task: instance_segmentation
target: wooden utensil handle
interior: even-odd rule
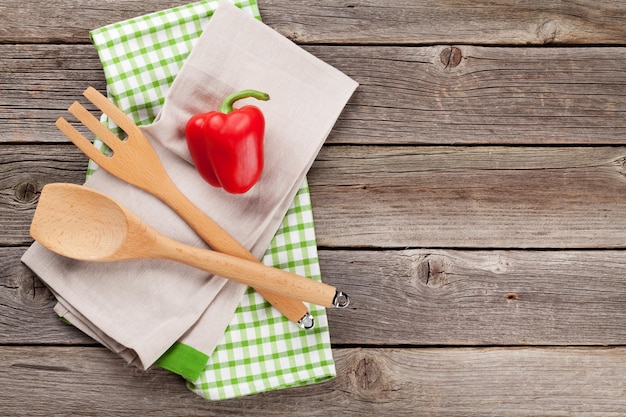
[[[201,238],[215,251],[251,261],[260,262],[256,257],[208,216],[200,210],[169,180],[167,185],[161,188],[158,197],[171,207],[180,217],[184,219]],[[308,316],[308,309],[301,301],[277,295],[253,286],[260,295],[291,321],[300,324],[301,320]]]
[[[332,286],[279,269],[264,265],[258,262],[244,259],[218,252],[199,248],[181,243],[159,234],[156,241],[157,247],[160,251],[155,256],[183,263],[229,279],[284,297],[291,299],[304,301],[326,307],[332,307],[338,291]]]
[[[170,181],[170,185],[161,188],[159,197],[179,215],[212,249],[216,251],[252,261],[258,262],[258,259],[226,231],[195,205]]]

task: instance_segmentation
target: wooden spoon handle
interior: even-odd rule
[[[237,257],[214,251],[199,248],[176,241],[162,235],[158,235],[155,241],[157,252],[155,256],[183,263],[196,268],[251,286],[256,289],[269,292],[273,294],[291,299],[304,301],[326,307],[332,307],[335,303],[335,299],[339,292],[332,286],[279,269],[264,265],[256,261],[242,259]]]
[[[213,250],[240,258],[259,263],[259,260],[242,245],[208,216],[197,208],[169,179],[161,184],[167,184],[160,188],[160,195],[157,196],[174,210],[177,214],[187,222],[192,228]],[[291,298],[287,298],[261,289],[253,285],[256,291],[286,317],[293,322],[300,324],[306,328],[312,327],[312,323],[305,320],[310,320],[308,308],[300,301]]]

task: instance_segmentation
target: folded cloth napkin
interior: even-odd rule
[[[190,198],[260,257],[264,253],[286,210],[290,209],[263,262],[319,279],[314,233],[306,183],[301,180],[356,84],[228,4],[222,4],[189,58],[175,82],[156,121],[145,128],[172,177]],[[58,313],[129,360],[145,368],[158,359],[170,367],[169,353],[210,355],[199,377],[189,381],[190,388],[209,399],[218,399],[321,380],[334,374],[324,310],[311,307],[319,325],[314,333],[303,333],[266,304],[255,292],[249,289],[224,335],[223,331],[244,289],[223,280],[162,261],[129,263],[115,267],[89,264],[63,259],[34,244],[22,259],[39,274],[59,298]],[[205,1],[106,27],[91,34],[104,65],[110,96],[140,124],[151,121],[187,53],[217,3]],[[272,153],[270,175],[262,180],[256,192],[239,200],[197,182],[197,174],[191,169],[178,123],[194,112],[203,111],[234,90],[246,88],[266,89],[278,107],[263,106],[268,122],[267,144]],[[189,243],[201,245],[197,237],[159,202],[98,170],[86,184],[114,196],[162,232]],[[295,159],[304,152],[304,159],[290,166],[282,158]],[[230,309],[215,312],[211,307],[229,305]],[[283,192],[271,187],[282,180]],[[255,5],[246,6],[258,15]],[[262,219],[256,225],[249,217]],[[267,205],[265,196],[274,200]]]

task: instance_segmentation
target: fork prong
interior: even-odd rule
[[[104,165],[109,158],[99,150],[64,118],[60,117],[55,124],[59,130],[61,130],[72,142],[78,148],[89,158],[99,165]]]
[[[82,94],[95,105],[129,135],[136,132],[137,128],[136,124],[127,115],[105,96],[92,87],[88,87]]]
[[[69,112],[77,118],[108,146],[115,151],[116,147],[120,145],[122,141],[106,127],[84,107],[79,102],[75,102],[68,108]]]

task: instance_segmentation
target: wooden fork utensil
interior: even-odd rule
[[[143,133],[127,115],[93,87],[89,87],[84,91],[83,95],[115,122],[127,134],[127,139],[123,141],[118,138],[84,107],[76,101],[69,108],[69,112],[85,125],[113,151],[113,156],[106,156],[68,122],[62,117],[57,120],[56,125],[78,148],[99,166],[118,178],[155,196],[169,206],[190,225],[195,232],[214,250],[251,261],[260,261],[208,216],[197,208],[175,185],[167,173],[154,149]],[[260,290],[260,294],[286,317],[306,329],[314,328],[314,319],[302,302],[274,294],[272,292]]]

